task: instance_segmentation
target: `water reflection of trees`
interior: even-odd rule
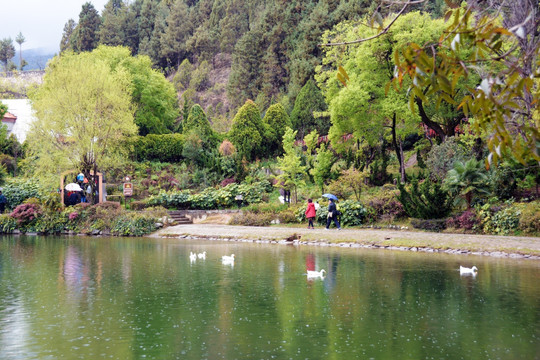
[[[20,310],[40,320],[24,324],[37,349],[53,349],[53,354],[75,353],[91,358],[95,349],[93,341],[103,341],[100,351],[115,358],[138,358],[142,357],[171,358],[171,354],[193,358],[235,358],[241,355],[245,358],[390,358],[399,353],[408,358],[461,358],[496,357],[495,350],[515,358],[535,358],[534,336],[537,332],[540,291],[536,285],[539,279],[538,267],[525,265],[521,268],[512,261],[478,258],[479,275],[474,279],[460,277],[458,269],[461,258],[375,251],[252,246],[214,247],[206,261],[189,265],[188,255],[190,248],[172,243],[134,239],[90,239],[40,238],[39,241],[9,241],[0,243],[0,286],[10,291],[0,291],[0,304],[17,303]],[[306,281],[306,260],[317,269],[327,269],[325,280]],[[219,260],[222,253],[238,253],[235,268],[223,267]],[[91,342],[88,350],[83,347],[84,341]]]

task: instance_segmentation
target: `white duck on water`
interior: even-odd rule
[[[206,259],[206,251],[205,251],[201,253],[198,253],[197,256],[199,259]]]
[[[324,278],[326,271],[327,270],[322,269],[319,271],[315,271],[307,270],[307,277],[310,278],[316,278],[320,277],[321,279]]]
[[[222,262],[225,263],[234,263],[234,261],[235,255],[233,254],[229,256],[226,255],[222,256]]]
[[[195,262],[197,258],[197,255],[195,253],[191,252],[190,253],[190,260],[191,262]]]
[[[460,266],[460,274],[471,274],[476,275],[478,268],[475,266],[474,266],[471,268]]]

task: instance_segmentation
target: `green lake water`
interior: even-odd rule
[[[540,263],[536,261],[501,259],[483,257],[370,250],[168,239],[33,237],[0,237],[0,359],[356,359],[540,359]],[[459,265],[479,267],[478,276],[460,276]],[[307,268],[327,271],[325,279],[307,279]],[[207,253],[206,258],[190,262],[190,251]],[[236,255],[234,265],[221,263],[221,255]]]

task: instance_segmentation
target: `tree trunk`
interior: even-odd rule
[[[401,183],[406,183],[406,178],[404,158],[402,146],[402,142],[400,140],[398,145],[396,130],[396,113],[393,114],[391,129],[392,137],[392,141],[397,157],[399,164]]]
[[[465,194],[465,196],[467,204],[467,210],[471,210],[472,196],[472,191],[469,191],[469,192]]]
[[[422,123],[424,123],[427,127],[431,129],[439,136],[443,142],[447,136],[447,135],[441,126],[437,123],[431,120],[428,116],[423,107],[423,105],[422,100],[417,97],[416,96],[415,101],[417,104]]]

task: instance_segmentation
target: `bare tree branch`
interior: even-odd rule
[[[394,18],[382,31],[375,35],[367,38],[354,40],[349,42],[329,43],[323,44],[319,44],[319,46],[339,46],[360,43],[374,39],[381,36],[387,32],[394,23],[405,11],[409,5],[422,3],[427,0],[411,0],[404,3],[402,2],[395,2],[395,4],[403,4],[402,8],[399,12]]]

